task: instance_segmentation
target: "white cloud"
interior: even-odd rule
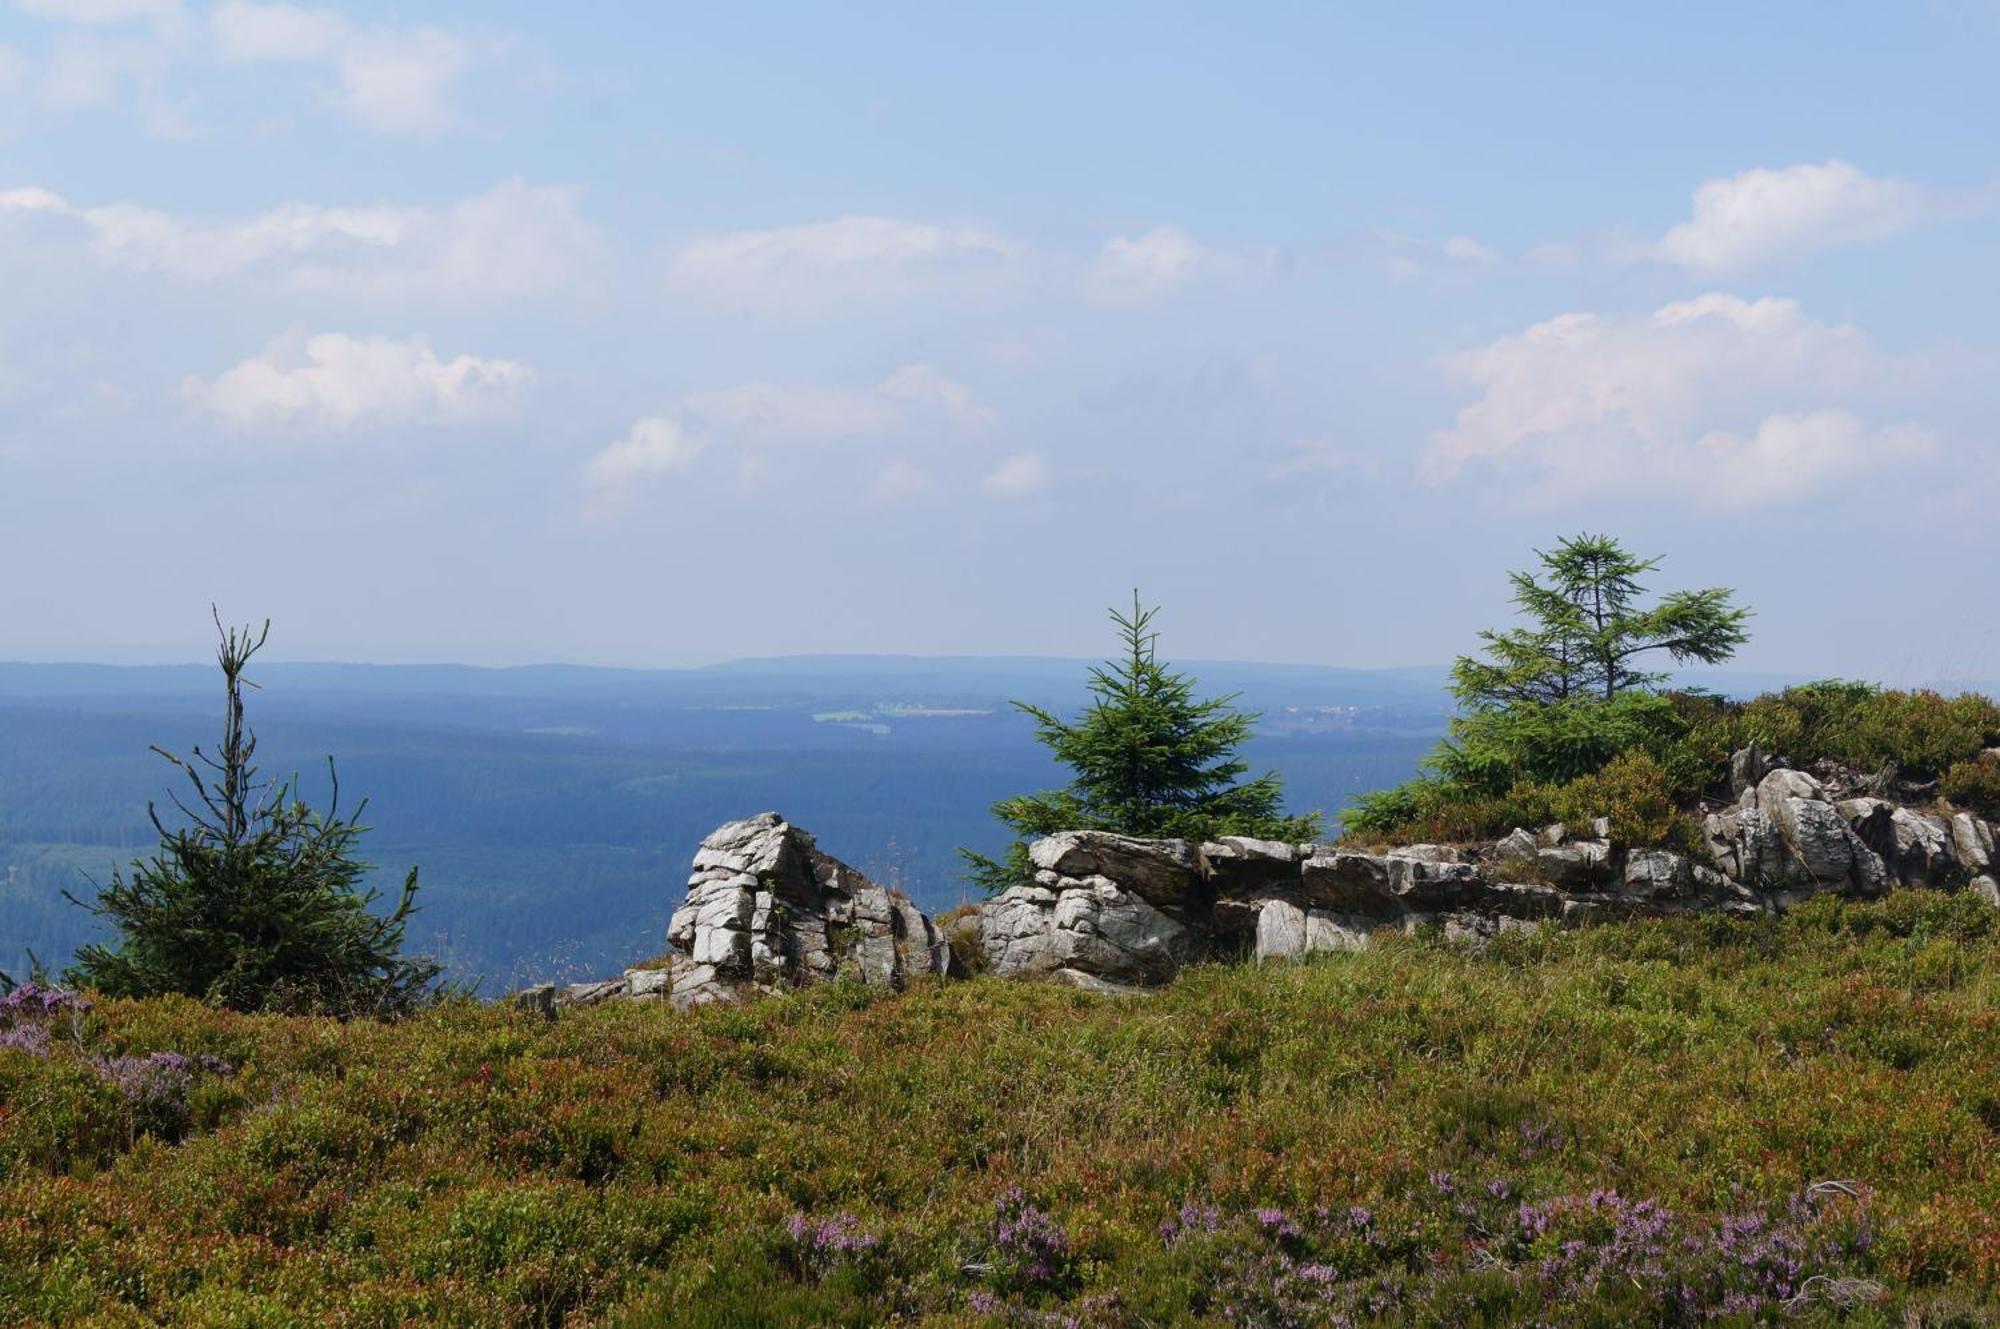
[[[691,395],[682,401],[682,409],[704,430],[727,436],[733,441],[753,445],[826,442],[880,434],[893,428],[900,418],[894,402],[873,391],[824,386],[756,382]]]
[[[1161,225],[1134,237],[1117,236],[1108,241],[1084,277],[1083,288],[1086,297],[1105,303],[1132,303],[1183,285],[1204,270],[1223,265],[1222,257],[1201,245],[1180,226]]]
[[[879,472],[873,486],[873,496],[878,503],[892,505],[910,501],[928,492],[934,487],[932,478],[926,471],[909,461],[900,459],[890,463]]]
[[[17,7],[23,12],[35,17],[88,25],[103,25],[137,20],[170,21],[179,17],[181,12],[180,0],[16,0]]]
[[[209,381],[194,376],[181,385],[184,399],[238,429],[277,428],[337,432],[368,426],[459,423],[491,417],[505,410],[532,373],[519,362],[462,355],[445,362],[422,337],[399,341],[381,336],[358,338],[328,332],[306,338],[287,337]]]
[[[966,433],[986,429],[996,422],[995,414],[966,387],[925,364],[903,366],[872,387],[856,389],[836,386],[756,382],[685,397],[680,408],[702,433],[746,445],[830,442],[903,433],[936,422]]]
[[[1845,161],[1831,160],[1821,164],[1800,164],[1777,169],[1752,169],[1732,177],[1707,180],[1694,190],[1692,217],[1670,229],[1652,250],[1652,256],[1702,276],[1738,272],[1776,260],[1841,246],[1881,240],[1916,226],[1942,211],[1943,203],[1929,191],[1898,179],[1870,176]]]
[[[697,240],[680,249],[669,267],[672,285],[707,302],[727,307],[818,310],[827,306],[892,301],[989,282],[1004,275],[1022,254],[1018,245],[977,227],[950,227],[893,218],[852,216],[823,223],[730,233]]]
[[[1362,240],[1364,251],[1371,252],[1394,278],[1406,280],[1493,268],[1501,262],[1501,255],[1474,237],[1463,235],[1451,236],[1441,242],[1389,230],[1379,230]]]
[[[431,137],[459,126],[463,119],[453,100],[457,81],[471,61],[472,51],[463,39],[437,28],[357,27],[337,12],[288,4],[260,4],[245,0],[228,0],[213,11],[209,23],[221,57],[234,62],[320,64],[332,71],[338,86],[330,99],[360,123],[383,133]]]
[[[994,427],[998,417],[992,408],[979,401],[968,386],[948,378],[929,365],[913,364],[901,367],[889,375],[875,390],[878,395],[897,401],[937,410],[954,426],[967,431],[977,431]]]
[[[1568,313],[1450,359],[1447,370],[1479,395],[1434,437],[1420,468],[1426,480],[1443,483],[1473,466],[1522,483],[1532,500],[1556,502],[1615,492],[1677,495],[1701,507],[1750,507],[1792,499],[1924,446],[1926,437],[1912,427],[1871,428],[1856,411],[1866,399],[1898,396],[1924,384],[1930,372],[1921,362],[1886,355],[1854,327],[1815,322],[1794,301],[1709,294],[1634,319]]]
[[[515,178],[445,209],[376,205],[344,208],[294,202],[244,219],[199,222],[126,202],[85,208],[37,187],[0,192],[0,220],[10,211],[66,218],[84,231],[93,257],[108,269],[155,273],[193,283],[249,278],[288,291],[372,299],[443,298],[479,303],[546,294],[567,288],[598,250],[596,232],[578,215],[573,189],[532,185]]]
[[[626,435],[603,450],[585,468],[583,480],[588,495],[585,516],[595,520],[610,520],[621,513],[636,485],[688,468],[704,448],[702,441],[689,434],[677,420],[662,415],[638,418]]]
[[[233,0],[215,7],[209,18],[218,53],[225,59],[245,62],[286,61],[305,62],[331,58],[352,32],[347,20],[336,12],[287,4],[257,4]]]
[[[996,415],[966,387],[924,364],[900,366],[873,387],[755,382],[688,395],[670,412],[640,421],[648,433],[635,432],[599,453],[585,468],[586,515],[600,519],[618,515],[638,487],[669,470],[683,469],[709,443],[728,450],[736,459],[739,482],[747,488],[763,483],[772,471],[768,459],[772,448],[854,442],[922,439],[938,431],[965,434],[982,432],[996,424]],[[931,477],[909,461],[895,461],[878,474],[873,491],[878,502],[901,501],[931,486]]]
[[[997,498],[1016,499],[1033,495],[1046,487],[1049,480],[1049,472],[1046,464],[1038,454],[1027,452],[1008,457],[982,477],[981,486],[989,494]]]
[[[1480,265],[1489,265],[1498,261],[1498,255],[1490,248],[1472,237],[1460,235],[1447,238],[1441,247],[1445,256],[1459,262]]]
[[[1695,444],[1699,460],[1729,480],[1708,497],[1712,506],[1742,508],[1801,498],[1829,483],[1865,472],[1873,466],[1924,455],[1935,448],[1930,433],[1910,424],[1873,429],[1850,411],[1828,409],[1804,413],[1777,413],[1763,419],[1750,436],[1719,430],[1706,434]]]

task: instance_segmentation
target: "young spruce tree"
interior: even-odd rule
[[[1519,782],[1559,784],[1592,774],[1626,751],[1669,744],[1686,724],[1672,699],[1658,691],[1671,674],[1646,667],[1646,657],[1663,654],[1676,664],[1725,662],[1747,639],[1748,610],[1735,606],[1727,588],[1674,591],[1645,606],[1642,578],[1655,571],[1661,560],[1635,558],[1614,538],[1585,534],[1560,541],[1553,551],[1536,551],[1541,573],[1517,570],[1510,575],[1523,626],[1480,633],[1485,658],[1461,657],[1454,663],[1450,682],[1460,710],[1450,724],[1450,737],[1426,761],[1430,774],[1402,786],[1365,795],[1345,815],[1349,829],[1386,833],[1448,805],[1504,794]]]
[[[226,683],[222,746],[212,755],[196,748],[188,759],[154,748],[186,777],[194,797],[170,796],[179,817],[171,830],[156,804],[147,808],[161,843],[151,860],[134,861],[128,875],[115,872],[94,903],[76,902],[117,927],[115,943],[83,947],[67,978],[110,995],[140,997],[177,993],[236,1010],[392,1016],[436,998],[440,965],[401,954],[406,924],[415,907],[417,870],[408,872],[393,911],[373,912],[379,892],[361,887],[369,866],[353,857],[365,803],[343,817],[331,758],[332,795],[324,813],[307,805],[291,781],[260,779],[254,760],[257,742],[244,720],[243,671],[270,631],[223,629],[218,616],[218,660]]]
[[[1235,709],[1235,696],[1196,700],[1193,680],[1162,665],[1156,657],[1155,607],[1143,607],[1135,590],[1131,614],[1109,611],[1123,641],[1123,655],[1091,670],[1092,704],[1072,723],[1045,709],[1020,701],[1013,704],[1036,720],[1037,736],[1074,775],[1064,789],[1003,799],[992,811],[1019,836],[1000,861],[963,849],[973,880],[991,893],[1033,878],[1026,840],[1065,830],[1100,830],[1147,838],[1184,838],[1194,842],[1231,834],[1296,842],[1312,839],[1320,829],[1317,815],[1291,816],[1284,813],[1281,783],[1273,772],[1243,781],[1249,767],[1235,755],[1250,735],[1257,716]]]

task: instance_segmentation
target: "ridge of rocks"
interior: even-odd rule
[[[1731,757],[1733,801],[1704,810],[1697,851],[1620,845],[1603,817],[1585,827],[1518,828],[1490,845],[1411,845],[1385,849],[1227,837],[1201,844],[1078,830],[1049,835],[1029,848],[1034,877],[983,902],[954,924],[977,966],[1000,976],[1047,979],[1099,991],[1135,991],[1169,982],[1190,962],[1239,957],[1259,960],[1362,947],[1381,929],[1439,928],[1447,938],[1479,943],[1510,929],[1612,918],[1711,911],[1780,913],[1819,893],[1871,899],[1899,886],[1971,890],[2000,908],[2000,855],[1994,826],[1965,810],[1901,803],[1893,770],[1870,777],[1835,767],[1798,771],[1751,748]],[[665,957],[604,982],[530,988],[516,998],[540,1007],[618,999],[664,1001],[682,1007],[794,989],[844,976],[887,989],[958,970],[949,937],[910,901],[818,849],[811,835],[772,812],[717,827],[696,852],[685,899],[671,918]]]

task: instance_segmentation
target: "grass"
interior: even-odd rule
[[[232,1015],[184,1001],[106,1002],[0,1043],[0,1321],[25,1324],[342,1325],[1238,1324],[1785,1323],[1937,1326],[2000,1319],[2000,914],[1972,897],[1910,891],[1870,905],[1821,900],[1781,920],[1685,919],[1503,937],[1482,955],[1415,938],[1287,966],[1199,968],[1154,997],[1121,1000],[987,978],[885,996],[842,984],[742,1008],[596,1007],[544,1020],[503,1006],[460,1003],[396,1024]],[[226,1062],[141,1092],[104,1069],[166,1051]]]

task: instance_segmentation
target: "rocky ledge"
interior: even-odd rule
[[[1496,843],[1470,846],[1415,845],[1379,850],[1229,837],[1200,845],[1087,831],[1053,834],[1030,847],[1035,879],[1003,891],[951,925],[977,966],[1003,976],[1043,978],[1099,990],[1133,990],[1166,983],[1190,962],[1226,958],[1272,958],[1363,947],[1377,931],[1436,927],[1447,937],[1479,943],[1507,929],[1608,918],[1708,911],[1779,912],[1821,892],[1868,898],[1900,886],[1973,891],[2000,907],[1994,826],[1964,810],[1904,803],[1891,771],[1868,777],[1836,768],[1796,771],[1751,749],[1731,762],[1736,801],[1707,809],[1698,851],[1620,846],[1603,818],[1586,827],[1519,828]],[[601,983],[531,988],[520,999],[543,1007],[621,998],[689,1005],[795,988],[845,975],[895,989],[917,975],[947,975],[956,964],[945,932],[907,900],[819,850],[807,832],[767,813],[720,827],[701,844],[685,901],[672,917],[665,959]]]

